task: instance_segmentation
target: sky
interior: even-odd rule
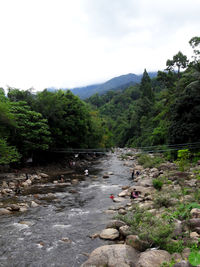
[[[50,87],[63,88],[70,88],[103,82],[117,76],[130,73],[141,74],[145,68],[149,71],[165,70],[167,59],[171,59],[179,50],[190,58],[193,51],[188,42],[193,36],[200,36],[200,0],[194,0],[0,0],[0,86],[5,88],[9,86],[25,90],[31,88],[37,91]]]

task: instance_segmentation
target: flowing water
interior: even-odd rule
[[[119,160],[115,154],[110,154],[100,159],[93,167],[93,171],[89,169],[89,174],[95,174],[96,178],[92,175],[90,175],[75,185],[69,186],[62,186],[49,183],[31,186],[28,194],[20,198],[27,199],[34,194],[38,193],[40,197],[50,192],[54,194],[54,198],[40,200],[41,204],[37,207],[31,208],[25,213],[16,212],[15,215],[0,216],[0,266],[7,267],[17,266],[22,267],[28,266],[35,267],[58,266],[77,267],[87,260],[85,253],[89,253],[99,246],[108,244],[109,242],[98,238],[92,239],[88,236],[104,229],[105,226],[112,216],[105,213],[104,211],[114,204],[109,197],[111,192],[115,195],[121,191],[121,186],[131,184],[129,168],[123,166],[123,161]],[[102,179],[104,172],[114,172],[108,179]]]

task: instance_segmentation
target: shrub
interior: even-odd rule
[[[162,186],[163,186],[163,182],[161,180],[157,179],[153,179],[153,185],[155,189],[160,190],[161,190]]]
[[[178,160],[175,162],[178,164],[180,172],[181,171],[185,171],[185,169],[187,169],[189,165],[190,151],[188,149],[184,149],[182,150],[178,150]]]
[[[158,194],[154,199],[154,204],[155,208],[165,207],[167,207],[165,208],[170,207],[171,203],[169,195]]]
[[[139,154],[137,155],[138,161],[138,162],[141,166],[142,164],[144,168],[148,168],[157,167],[162,163],[164,162],[164,159],[161,157],[156,157],[154,156],[152,157],[147,154]]]
[[[174,228],[174,224],[165,219],[153,216],[151,215],[153,214],[138,208],[134,212],[130,212],[126,215],[124,216],[120,215],[116,216],[125,222],[130,226],[132,234],[134,234],[138,235],[141,240],[144,240],[148,242],[150,247],[151,246],[158,246],[162,249],[166,248],[167,244],[170,243],[171,238]]]

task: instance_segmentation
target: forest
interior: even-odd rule
[[[180,51],[170,59],[166,61],[166,71],[158,71],[156,78],[150,78],[145,68],[141,83],[121,90],[110,91],[102,95],[96,94],[85,100],[81,100],[70,91],[65,92],[61,90],[55,92],[43,91],[35,94],[30,90],[22,90],[10,87],[5,95],[4,88],[0,88],[0,165],[21,163],[36,154],[45,151],[53,151],[60,148],[96,148],[117,146],[124,147],[142,147],[159,146],[163,148],[175,145],[195,143],[197,149],[200,142],[200,37],[193,37],[189,42],[194,53],[191,61]]]

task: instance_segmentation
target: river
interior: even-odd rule
[[[39,196],[50,192],[54,194],[55,198],[48,201],[44,199],[38,207],[30,208],[27,212],[23,213],[16,212],[16,215],[6,215],[0,217],[0,266],[7,267],[17,266],[22,267],[40,267],[53,266],[78,267],[88,258],[83,253],[89,253],[99,246],[108,244],[110,241],[101,240],[100,238],[92,239],[88,235],[101,231],[112,217],[112,215],[108,215],[104,211],[114,204],[109,197],[110,193],[117,195],[121,190],[121,186],[131,184],[130,173],[129,168],[123,165],[124,162],[119,159],[115,153],[111,153],[98,160],[98,161],[89,172],[90,175],[81,180],[78,184],[66,187],[49,183],[32,186],[32,194],[39,193]],[[107,172],[114,172],[108,179],[103,179],[103,174]],[[23,199],[30,197],[31,189],[29,195],[21,196]]]

